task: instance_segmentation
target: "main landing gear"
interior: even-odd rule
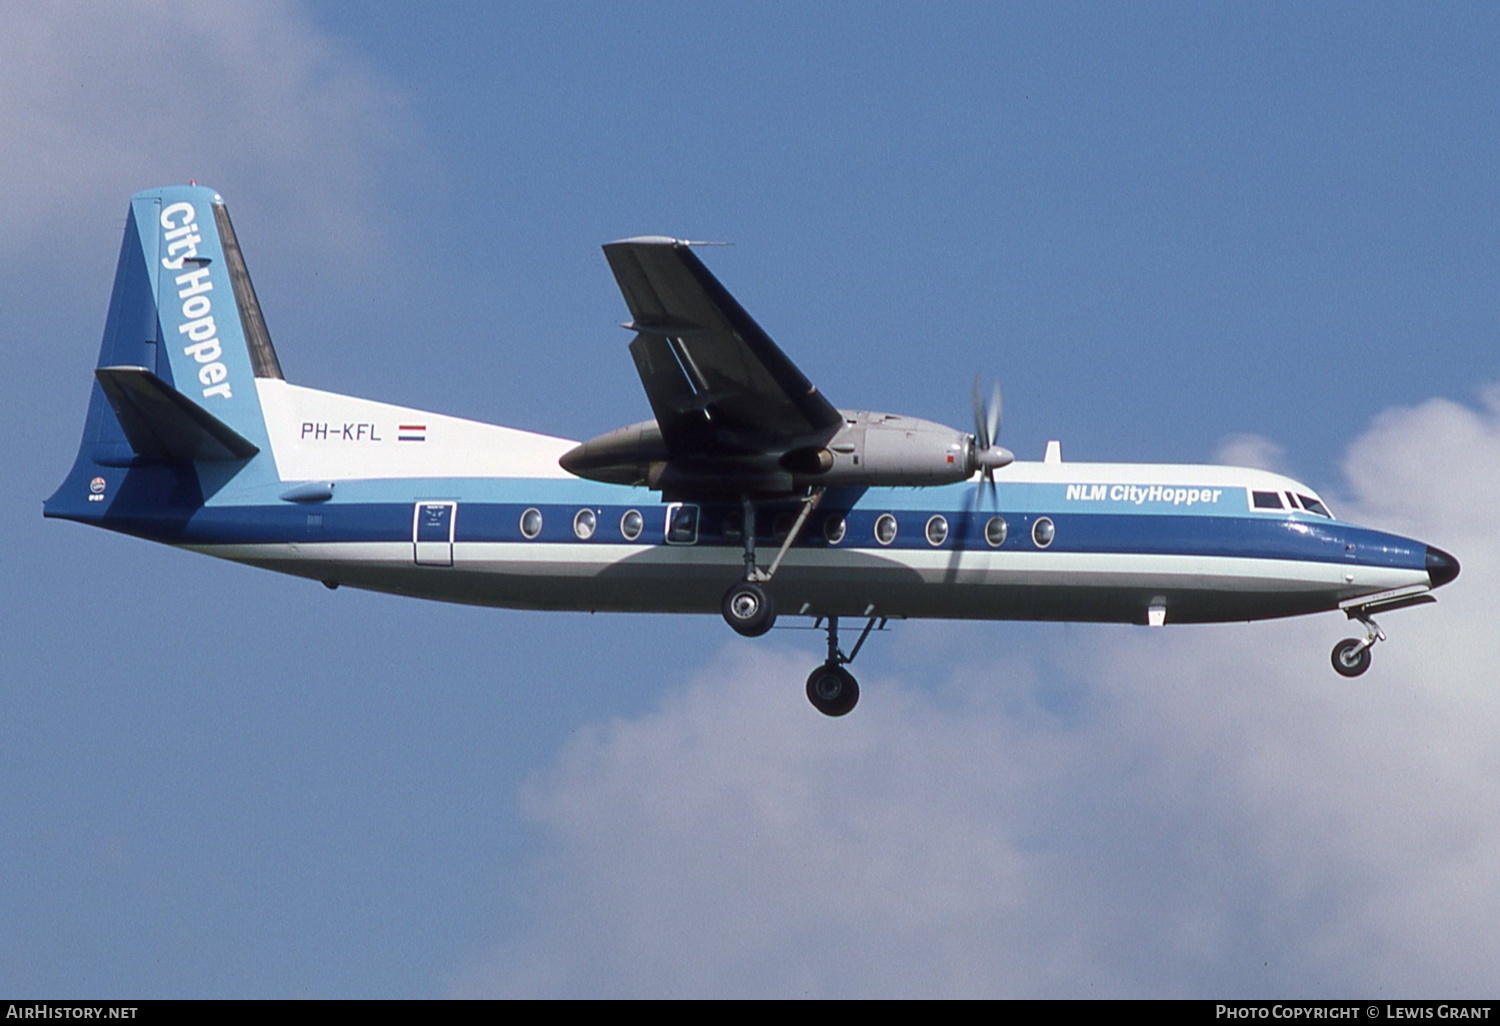
[[[788,551],[798,538],[824,493],[824,489],[816,488],[803,498],[799,513],[771,564],[763,570],[756,562],[755,505],[749,497],[742,497],[744,579],[727,589],[721,604],[722,615],[731,628],[744,637],[757,637],[769,631],[776,621],[775,598],[762,586],[772,579]],[[851,652],[846,656],[840,649],[838,639],[838,617],[818,618],[813,629],[823,627],[827,633],[827,660],[807,677],[806,692],[809,701],[819,712],[831,717],[840,717],[850,712],[859,701],[859,688],[854,676],[845,668],[856,656],[871,632],[885,627],[886,618],[870,617]]]
[[[775,599],[761,586],[771,580],[789,549],[798,537],[825,492],[819,487],[802,500],[802,509],[769,567],[763,570],[756,563],[755,505],[749,497],[743,497],[744,578],[725,593],[721,607],[722,615],[731,628],[744,637],[758,637],[769,631],[776,621]]]
[[[758,583],[747,581],[736,584],[727,591],[722,601],[722,615],[731,628],[744,637],[758,637],[769,631],[774,624],[776,617],[774,599]]]
[[[852,651],[846,657],[840,649],[838,643],[838,617],[829,616],[826,623],[828,650],[827,661],[812,672],[807,681],[806,692],[808,699],[819,712],[831,717],[843,716],[854,708],[859,698],[859,687],[853,675],[843,667],[853,661],[873,629],[884,630],[887,619],[871,617],[862,631]],[[824,625],[821,617],[815,626]]]

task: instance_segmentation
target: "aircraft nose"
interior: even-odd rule
[[[1457,560],[1450,554],[1440,549],[1430,546],[1426,546],[1425,566],[1430,578],[1430,584],[1433,589],[1453,581],[1459,574],[1460,566]]]

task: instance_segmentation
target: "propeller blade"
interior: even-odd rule
[[[981,385],[980,374],[975,374],[972,390],[972,400],[975,425],[971,458],[973,468],[982,470],[983,478],[993,486],[993,471],[1014,461],[1013,455],[997,445],[1002,416],[1003,400],[998,381],[993,384],[989,401],[984,400]]]
[[[995,445],[998,441],[1002,410],[1002,395],[1000,385],[997,379],[993,385],[991,397],[987,413],[986,425],[987,429],[987,447]]]
[[[989,428],[989,415],[982,397],[980,374],[976,373],[973,383],[972,396],[976,447],[981,451],[988,448],[993,442],[993,436]]]

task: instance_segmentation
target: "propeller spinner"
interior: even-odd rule
[[[973,408],[975,428],[969,451],[970,473],[981,471],[992,495],[994,488],[994,471],[1008,465],[1014,461],[1014,454],[997,444],[1002,412],[1002,396],[998,381],[993,386],[989,402],[984,401],[981,390],[980,377],[976,375],[973,386]]]

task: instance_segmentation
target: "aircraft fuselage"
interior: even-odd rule
[[[95,468],[59,490],[47,513],[282,572],[352,587],[475,605],[555,610],[712,613],[741,562],[743,519],[736,503],[665,503],[648,489],[578,479],[546,468],[572,442],[304,389],[277,381],[260,381],[271,451],[256,457],[296,471],[216,483],[211,463]],[[1274,473],[1231,466],[1017,462],[998,472],[993,495],[974,482],[927,488],[829,490],[768,586],[783,613],[813,616],[1053,620],[1147,623],[1151,606],[1162,606],[1170,623],[1252,620],[1329,610],[1354,597],[1432,583],[1427,545],[1290,506],[1317,496],[1304,485]],[[763,503],[756,524],[762,551],[780,545],[798,505]],[[411,476],[349,477],[364,464]],[[1255,494],[1275,497],[1280,509],[1255,508]]]

